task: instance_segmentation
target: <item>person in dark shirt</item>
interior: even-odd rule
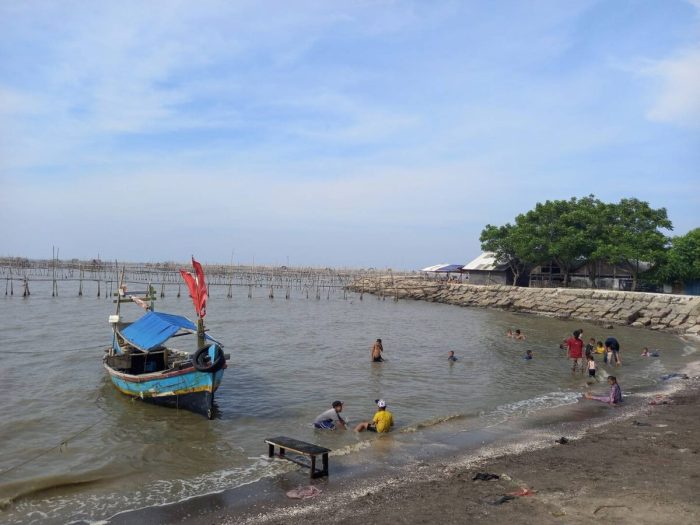
[[[611,336],[606,339],[604,343],[607,351],[612,352],[612,359],[617,367],[621,365],[621,359],[619,354],[620,350],[620,345],[616,338]],[[612,364],[609,359],[608,365]]]

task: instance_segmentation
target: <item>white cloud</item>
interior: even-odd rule
[[[676,57],[653,63],[644,69],[647,74],[655,77],[662,83],[661,93],[647,114],[648,118],[655,121],[679,124],[696,127],[700,127],[700,48],[686,51],[682,54]]]

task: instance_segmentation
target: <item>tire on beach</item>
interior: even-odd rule
[[[201,372],[208,373],[214,373],[220,370],[226,362],[223,351],[218,345],[211,345],[200,349],[192,356],[192,362],[195,369]],[[207,363],[206,358],[209,354],[209,350],[211,346],[215,346],[216,347],[214,358],[210,363]]]

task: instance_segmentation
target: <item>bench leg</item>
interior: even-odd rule
[[[324,453],[322,456],[322,467],[323,465],[322,475],[328,476],[329,475],[328,454],[329,453]]]
[[[285,448],[280,447],[279,457],[280,455],[280,457],[284,457],[285,455]]]
[[[270,444],[269,445],[269,457],[274,457],[274,445]]]
[[[312,479],[316,477],[316,457],[315,455],[311,455],[311,468],[310,466],[311,474],[310,476]]]

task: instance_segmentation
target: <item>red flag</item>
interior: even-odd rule
[[[184,269],[180,269],[180,272],[189,290],[190,297],[192,298],[195,305],[195,310],[197,307],[197,303],[196,299],[198,295],[197,290],[197,286],[196,281],[194,275]]]
[[[204,318],[206,314],[206,304],[208,295],[203,270],[201,264],[192,258],[192,264],[196,275],[194,275],[190,272],[180,268],[180,272],[184,280],[188,287],[196,312],[199,317]]]
[[[205,280],[204,272],[201,264],[192,258],[192,265],[195,270],[197,278],[198,292],[199,292],[198,299],[198,305],[200,316],[203,318],[206,314],[206,305],[208,297],[208,292]]]

